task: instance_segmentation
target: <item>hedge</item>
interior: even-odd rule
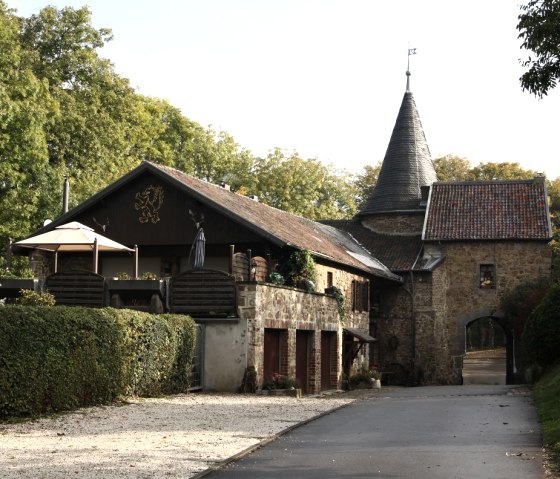
[[[560,353],[559,349],[560,341],[560,284],[553,284],[548,291],[542,300],[530,315],[523,332],[522,340],[527,354],[530,360],[543,368],[547,368],[560,361]]]
[[[195,345],[195,323],[190,317],[181,315],[154,315],[131,310],[107,308],[97,309],[76,307],[6,306],[0,308],[0,418],[32,416],[110,402],[122,396],[149,396],[187,391],[190,367]]]

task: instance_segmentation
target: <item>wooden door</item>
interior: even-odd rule
[[[274,374],[280,374],[280,329],[272,329],[266,328],[264,331],[264,363],[263,380],[268,381],[272,380]]]

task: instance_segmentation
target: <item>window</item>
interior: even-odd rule
[[[480,264],[479,284],[480,288],[491,289],[495,288],[495,266],[492,264]]]
[[[353,279],[352,284],[352,310],[357,312],[369,310],[369,281],[361,282]]]
[[[333,286],[333,273],[329,271],[328,273],[327,271],[327,287],[329,288]]]

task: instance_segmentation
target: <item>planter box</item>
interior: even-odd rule
[[[257,391],[257,394],[271,396],[288,396],[292,397],[301,398],[302,396],[302,389],[296,389],[282,389],[262,390],[262,389]]]
[[[20,290],[25,289],[35,291],[37,291],[38,287],[38,280],[32,278],[30,279],[0,279],[0,298],[15,298],[20,296]]]
[[[140,279],[136,280],[133,279],[129,280],[114,280],[112,279],[107,281],[110,294],[119,294],[123,299],[130,298],[145,298],[149,299],[154,294],[158,294],[162,299],[164,296],[164,291],[165,285],[163,280],[144,280]]]

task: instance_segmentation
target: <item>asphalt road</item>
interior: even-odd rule
[[[463,362],[463,384],[506,385],[506,353],[505,348],[493,350],[469,352],[465,354]]]
[[[295,429],[273,442],[220,470],[212,472],[207,477],[214,479],[231,478],[403,478],[528,479],[544,477],[540,444],[541,437],[536,415],[529,393],[523,388],[511,386],[461,386],[406,388],[394,389],[385,396],[357,402]]]

